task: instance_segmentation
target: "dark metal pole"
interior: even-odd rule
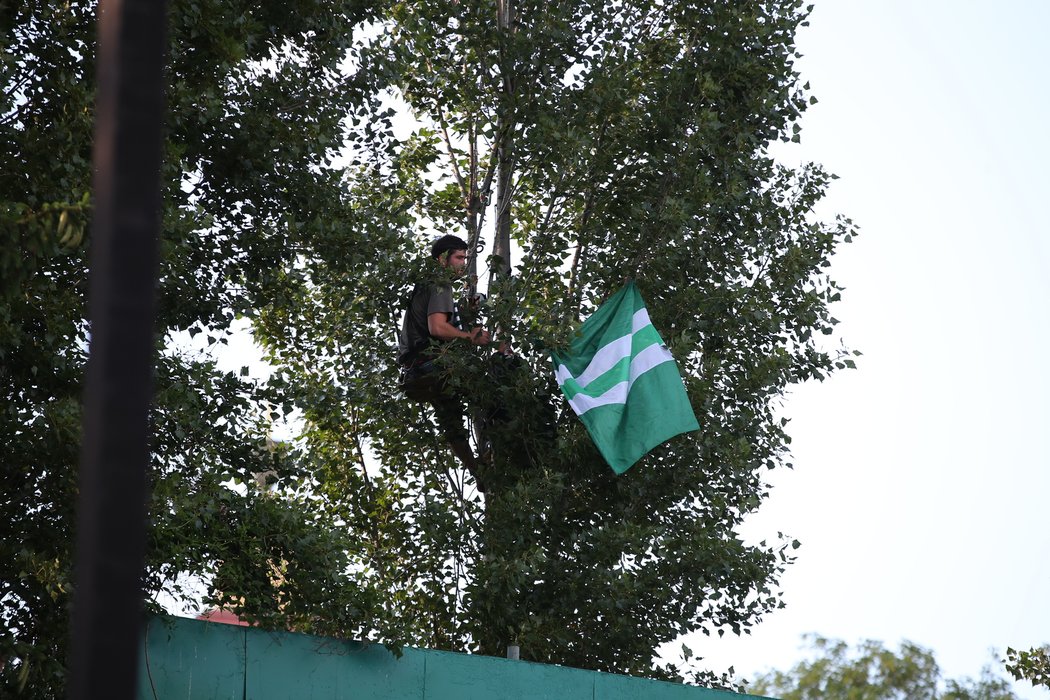
[[[166,5],[163,0],[101,0],[99,7],[98,80],[94,158],[94,194],[90,286],[90,348],[85,391],[80,472],[69,689],[70,699],[134,698],[136,689],[142,602],[141,583],[144,563],[147,489],[146,485],[148,412],[152,391],[154,320],[158,233],[160,222],[160,171],[162,135]]]

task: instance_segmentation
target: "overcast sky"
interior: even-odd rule
[[[870,637],[895,647],[903,638],[933,649],[946,677],[977,676],[991,651],[1050,643],[1050,508],[1050,370],[1047,365],[1050,330],[1050,241],[1046,236],[1050,157],[1047,134],[1050,2],[1015,0],[993,3],[970,0],[817,0],[810,24],[799,36],[800,70],[820,102],[803,117],[802,143],[793,153],[838,173],[822,214],[845,213],[861,226],[861,236],[833,259],[834,277],[847,288],[835,312],[846,345],[864,352],[856,369],[794,391],[784,410],[791,420],[795,469],[772,475],[773,495],[746,527],[751,538],[784,531],[804,543],[782,583],[787,608],[773,615],[744,640],[698,640],[690,645],[716,667],[734,666],[745,677],[768,667],[787,668],[802,657],[800,635],[809,631],[854,642]],[[1014,688],[1024,698],[1050,697],[1024,682]]]

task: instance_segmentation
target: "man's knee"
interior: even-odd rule
[[[410,400],[422,402],[431,402],[442,393],[442,383],[440,375],[432,361],[428,361],[403,370],[399,387],[404,394]]]

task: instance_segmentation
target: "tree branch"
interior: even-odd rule
[[[452,144],[444,115],[444,111],[439,104],[438,111],[438,118],[439,124],[451,163],[454,175],[460,188],[461,193],[465,201],[469,201],[470,194],[466,183],[459,168],[455,150]]]

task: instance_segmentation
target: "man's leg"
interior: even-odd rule
[[[464,409],[461,401],[444,393],[431,398],[439,428],[448,441],[451,449],[455,455],[463,465],[473,476],[479,491],[484,493],[485,489],[479,473],[479,464],[470,446],[468,439],[468,434],[464,426]]]
[[[449,441],[450,448],[463,465],[476,477],[477,465],[477,461],[467,439],[457,438]]]

